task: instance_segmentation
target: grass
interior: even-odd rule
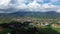
[[[60,34],[60,28],[55,28],[48,26],[44,26],[46,27],[41,27],[39,28],[39,32],[42,34]]]
[[[39,28],[38,31],[42,34],[60,34],[60,28],[51,28],[47,27],[45,28]],[[8,33],[10,29],[6,28],[4,28],[4,31],[0,32],[0,34],[4,34]]]
[[[51,28],[53,29],[60,33],[60,28]]]
[[[43,28],[39,30],[41,34],[60,34],[60,33],[50,28]]]
[[[8,33],[10,29],[6,28],[4,28],[4,30],[0,32],[0,34],[7,34]]]

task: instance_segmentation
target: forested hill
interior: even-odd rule
[[[10,13],[0,13],[0,18],[2,18],[9,17],[7,18],[16,17],[35,17],[38,18],[36,17],[41,18],[59,18],[60,17],[60,13],[58,13],[55,11],[42,12],[35,12],[23,11],[16,11],[18,12]]]

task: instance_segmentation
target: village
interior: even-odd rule
[[[56,28],[60,28],[60,19],[40,19],[32,18],[26,17],[28,18],[14,18],[11,20],[16,21],[23,23],[26,21],[31,22],[34,24],[36,25],[34,26],[46,26],[50,25],[52,27]]]
[[[7,34],[9,34],[12,33],[13,34],[13,33],[21,33],[26,30],[26,32],[23,33],[23,34],[27,32],[28,32],[27,30],[29,30],[29,33],[31,33],[31,32],[35,34],[39,34],[43,32],[37,32],[39,28],[39,30],[43,31],[45,33],[43,30],[45,29],[47,32],[48,30],[51,30],[52,31],[53,29],[52,28],[60,28],[60,19],[40,19],[40,18],[36,19],[36,18],[30,18],[30,17],[27,17],[27,18],[13,18],[11,19],[11,22],[8,22],[8,23],[3,23],[3,24],[0,24],[0,32],[4,31],[5,28],[7,30]],[[41,28],[43,29],[41,30]],[[46,29],[48,29],[47,31]],[[33,32],[34,30],[35,32]],[[45,29],[45,28],[47,28]],[[18,31],[16,32],[16,31]],[[55,31],[55,30],[54,30]],[[37,33],[36,32],[37,32]]]

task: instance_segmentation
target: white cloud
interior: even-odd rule
[[[35,0],[31,3],[30,3],[27,5],[23,3],[22,2],[23,2],[25,1],[23,0],[22,1],[21,0],[19,2],[21,1],[20,5],[19,3],[18,7],[17,5],[16,8],[17,9],[21,10],[19,9],[30,11],[40,11],[44,12],[49,11],[55,11],[59,9],[60,9],[60,6],[57,6],[50,3],[40,4],[36,2],[38,1],[43,2],[43,0]],[[55,1],[53,2],[58,1],[56,0],[54,1],[54,0],[52,0],[52,2]]]
[[[26,9],[27,7],[27,5],[25,4],[21,4],[15,7],[18,9]]]
[[[43,4],[44,0],[36,0],[34,1],[41,2],[42,2]]]
[[[14,4],[13,4],[9,2],[13,0],[11,0],[0,0],[0,9],[4,9],[8,10],[8,8],[12,8],[16,10],[21,10],[34,11],[40,11],[44,12],[49,11],[55,11],[59,12],[60,10],[60,6],[53,5],[53,3],[58,2],[58,0],[51,0],[51,2],[49,3],[43,3],[45,1],[43,0],[33,0],[35,1],[31,0],[27,1],[29,0],[14,0],[15,1],[17,2]],[[44,4],[40,4],[37,2],[41,2]],[[28,3],[28,5],[24,4],[27,3]],[[47,1],[48,0],[46,0],[46,1]],[[4,11],[3,10],[3,12],[4,12]],[[10,12],[10,11],[9,10],[9,12]]]
[[[19,4],[20,3],[23,3],[27,0],[17,0]]]
[[[59,8],[56,12],[60,13],[60,9]]]
[[[27,2],[28,4],[34,1],[32,0],[17,0],[17,1],[19,4],[24,3],[26,4]]]
[[[39,11],[39,10],[41,6],[41,4],[39,4],[35,1],[29,4],[28,5],[29,10],[32,11]]]
[[[49,3],[56,5],[60,4],[60,0],[51,0],[51,2]]]
[[[7,5],[8,4],[10,0],[0,0],[0,5]]]
[[[10,0],[0,0],[0,9],[4,9],[8,8],[8,7]]]

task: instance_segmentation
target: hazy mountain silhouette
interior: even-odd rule
[[[23,16],[32,17],[40,17],[41,18],[45,17],[48,18],[46,17],[51,18],[59,18],[60,17],[60,13],[55,12],[57,11],[53,11],[43,12],[35,12],[23,11],[16,11],[18,12],[10,13],[0,13],[0,17],[25,17]]]

